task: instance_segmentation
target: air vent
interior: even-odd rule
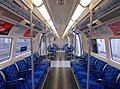
[[[85,26],[85,27],[80,30],[82,31],[88,29],[88,26]]]
[[[59,5],[65,5],[66,4],[66,0],[58,0],[55,2]]]
[[[36,26],[35,26],[32,28],[40,31],[42,31],[42,29],[41,29]]]
[[[111,19],[118,17],[120,14],[120,8],[110,13],[99,19],[100,21],[105,22]]]
[[[20,8],[22,7],[15,1],[12,1],[14,4]]]
[[[20,22],[23,20],[22,18],[14,14],[0,6],[0,12],[2,12],[2,15],[11,19],[15,21]]]

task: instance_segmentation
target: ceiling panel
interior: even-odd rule
[[[48,8],[51,16],[53,20],[53,24],[54,23],[56,28],[59,35],[62,36],[66,27],[67,24],[72,14],[77,2],[77,0],[66,0],[66,4],[64,5],[60,5],[55,2],[58,0],[45,0]]]

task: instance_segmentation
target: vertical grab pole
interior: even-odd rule
[[[46,57],[46,61],[47,59],[47,28],[45,24],[45,45]]]
[[[87,69],[88,67],[87,72],[87,89],[89,89],[89,81],[90,77],[89,79],[90,69],[90,56],[91,52],[92,40],[92,25],[93,13],[91,9],[90,12],[90,24],[89,31],[90,29],[89,38],[89,44],[88,57],[88,62]]]
[[[30,8],[30,38],[31,50],[31,62],[32,74],[32,89],[34,89],[34,64],[33,51],[33,32],[32,19],[32,10]]]
[[[74,60],[75,62],[76,50],[76,33],[74,32],[75,35],[74,36],[75,39],[74,40],[75,43],[73,44],[75,44],[74,49]]]

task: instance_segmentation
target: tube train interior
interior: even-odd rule
[[[0,0],[0,89],[120,89],[120,36],[120,0]]]

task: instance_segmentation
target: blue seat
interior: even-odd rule
[[[4,80],[2,75],[1,74],[0,72],[0,89],[5,89],[5,80]]]
[[[71,44],[69,48],[68,46],[64,48],[65,52],[66,53],[73,52],[74,48]]]
[[[1,72],[5,75],[5,80],[6,80],[5,82],[3,78],[0,73],[0,89],[32,89],[32,81],[31,77],[32,79],[31,70],[31,56],[29,56],[25,58],[16,62],[15,64],[12,64],[2,69],[1,68]],[[34,68],[34,81],[35,89],[38,89],[43,79],[46,72],[47,72],[47,68],[50,66],[50,62],[39,62],[35,56],[33,56],[34,58],[33,57],[35,65]]]
[[[90,80],[89,84],[90,86],[90,88],[88,89],[93,89],[97,87],[99,87],[96,89],[115,89],[117,84],[117,80],[116,82],[117,77],[120,72],[120,70],[119,70],[116,68],[109,65],[108,64],[105,68],[103,73],[101,79],[94,80]],[[80,82],[83,89],[87,88],[86,87],[87,82],[86,79],[82,79]]]
[[[87,63],[81,65],[80,64],[76,64],[73,66],[75,74],[76,73],[79,71],[80,71],[84,72],[82,71],[86,72],[87,70]],[[90,68],[93,69],[95,65],[95,63],[98,59],[92,56],[90,58]],[[86,59],[88,59],[87,56]]]
[[[90,79],[97,79],[101,77],[101,73],[102,74],[104,69],[103,69],[106,64],[107,63],[101,60],[97,60],[95,66],[94,67],[90,69]],[[78,71],[76,74],[80,81],[82,79],[87,79],[87,70],[85,71]]]
[[[117,81],[116,89],[120,89],[120,76]]]
[[[32,77],[31,73],[31,69],[27,69],[27,65],[24,59],[21,60],[16,62],[17,65],[19,69],[19,74],[20,76],[25,78],[26,79],[31,79]],[[34,74],[35,78],[39,78],[37,77],[41,78],[41,81],[44,74],[44,72],[39,70],[40,71],[35,71]]]
[[[24,81],[22,77],[22,80],[19,76],[17,68],[15,64],[12,64],[6,67],[1,70],[5,76],[6,84],[5,82],[6,86],[6,89],[17,89],[15,88],[17,83]]]
[[[35,52],[34,55],[37,59],[37,60],[41,60],[46,59],[46,55],[42,55],[40,56],[38,52]]]
[[[63,47],[64,51],[66,46],[67,48],[68,46],[68,44],[64,44]]]
[[[78,62],[73,62],[75,61],[71,62],[71,67],[73,67],[77,65],[80,66],[84,66],[82,65],[87,64],[88,56],[89,55],[87,55],[83,58]]]
[[[72,67],[76,65],[80,65],[81,67],[81,62],[85,62],[85,58],[87,57],[88,59],[88,55],[87,54],[85,55],[84,56],[80,58],[80,60],[76,62],[77,61],[71,61],[70,66],[71,64],[71,68]]]
[[[32,80],[26,80],[16,85],[16,88],[13,89],[32,89]],[[39,82],[39,77],[38,79],[34,79],[34,89],[39,89],[41,82],[40,80]]]
[[[57,47],[56,45],[52,45],[54,46],[49,45],[47,49],[48,49],[48,52],[56,53]]]

